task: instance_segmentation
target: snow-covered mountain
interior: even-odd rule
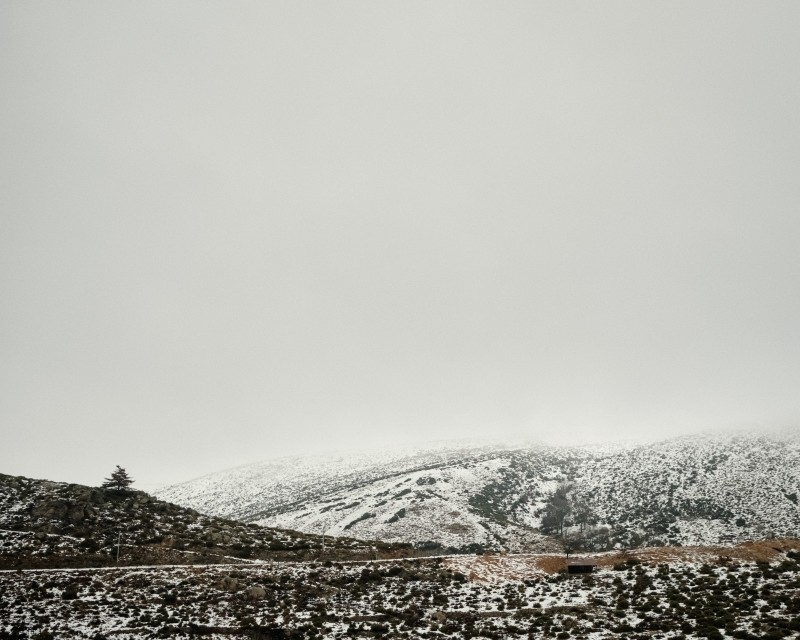
[[[769,435],[711,435],[684,437],[653,444],[606,447],[553,447],[541,445],[445,446],[422,450],[407,450],[280,459],[220,472],[157,491],[159,497],[208,513],[276,527],[390,541],[411,541],[422,547],[438,545],[465,550],[473,549],[544,550],[555,543],[541,532],[579,536],[593,548],[667,544],[711,544],[772,535],[791,536],[800,533],[800,431]]]

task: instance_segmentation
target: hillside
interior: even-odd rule
[[[543,551],[554,548],[554,539],[541,533],[564,533],[579,536],[583,545],[597,550],[648,545],[716,544],[763,537],[796,535],[800,528],[800,431],[769,435],[711,435],[684,437],[653,444],[619,447],[555,447],[539,446],[443,447],[431,450],[284,459],[221,472],[157,491],[160,497],[204,511],[265,525],[391,541],[410,541],[421,547],[468,551],[478,550]]]
[[[326,530],[335,535],[341,534],[392,541],[412,541],[419,547],[440,545],[446,549],[474,551],[506,545],[516,550],[546,550],[553,547],[547,538],[536,533],[522,517],[512,519],[505,516],[495,484],[504,476],[508,458],[515,452],[493,447],[466,448],[423,450],[400,450],[351,455],[299,457],[267,462],[226,471],[160,490],[157,494],[175,502],[210,512],[247,521],[313,532]],[[536,465],[541,482],[524,488],[531,505],[542,502],[553,482],[549,478],[558,474],[558,466],[548,459]]]
[[[4,615],[0,619],[0,637],[9,640],[60,638],[99,640],[106,638],[207,638],[211,640],[383,638],[522,639],[529,638],[642,639],[707,639],[778,640],[800,634],[800,540],[774,540],[767,544],[750,544],[724,548],[646,550],[636,554],[607,554],[595,557],[599,567],[593,574],[570,576],[558,571],[564,567],[564,556],[458,556],[450,558],[347,563],[328,562],[280,563],[259,566],[151,567],[7,572],[0,581],[0,597]]]
[[[0,474],[0,568],[103,566],[117,563],[117,544],[120,540],[119,564],[204,564],[218,562],[250,562],[268,560],[300,560],[319,557],[322,550],[322,539],[316,535],[259,526],[201,514],[196,511],[160,500],[140,491],[118,491]],[[408,546],[366,542],[349,538],[326,537],[325,557],[347,559],[396,556],[410,553]]]

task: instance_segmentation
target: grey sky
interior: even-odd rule
[[[298,450],[494,434],[565,440],[654,436],[733,425],[795,423],[800,415],[800,71],[800,5],[796,2],[147,2],[25,2],[0,3],[0,472],[96,484],[118,463],[148,487],[229,466]]]

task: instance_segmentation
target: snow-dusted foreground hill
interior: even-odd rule
[[[352,559],[412,555],[411,545],[392,545],[382,542],[356,540],[352,538],[326,538],[294,531],[271,529],[201,514],[196,511],[155,499],[143,492],[132,490],[120,491],[0,474],[0,569],[87,567],[122,563],[130,565],[181,564],[202,564],[214,562],[251,562],[318,558],[323,551],[328,559]]]
[[[516,551],[545,550],[554,543],[537,531],[543,524],[545,530],[590,535],[596,548],[668,544],[712,544],[773,535],[792,536],[800,533],[800,434],[796,431],[779,435],[691,436],[653,444],[612,448],[525,446],[459,447],[278,460],[225,471],[158,491],[160,497],[202,511],[271,526],[389,541],[434,542],[443,546],[464,549],[483,547]],[[560,489],[566,504],[557,504],[553,497]]]
[[[718,550],[709,558],[661,560],[628,555],[601,558],[608,563],[591,575],[575,576],[546,571],[541,566],[558,558],[463,556],[447,559],[404,560],[363,563],[281,563],[253,566],[158,567],[0,572],[0,637],[12,640],[51,638],[89,639],[205,638],[209,640],[374,638],[524,639],[529,638],[641,639],[716,638],[766,639],[796,637],[800,629],[800,573],[798,541],[775,541],[767,556],[740,559],[740,549]]]

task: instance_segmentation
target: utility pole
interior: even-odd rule
[[[118,532],[118,539],[117,548],[116,561],[118,564],[120,555],[121,539],[121,528]]]

